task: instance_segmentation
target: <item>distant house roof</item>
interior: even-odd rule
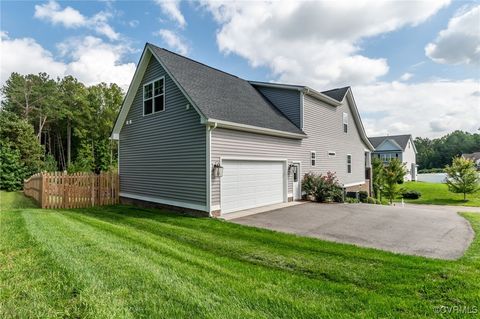
[[[321,93],[330,97],[340,102],[344,99],[345,96],[348,91],[349,87],[347,86],[348,87],[338,88],[326,91],[322,91]]]
[[[148,44],[156,56],[189,96],[206,118],[226,121],[298,134],[305,134],[288,119],[274,106],[259,93],[248,81],[208,66],[154,45]]]
[[[408,141],[413,137],[409,134],[407,135],[397,135],[385,136],[373,137],[369,137],[369,140],[375,149],[379,146],[387,139],[389,139],[394,141],[402,148],[403,152],[407,146]]]
[[[480,152],[473,152],[475,153],[463,154],[462,153],[462,157],[473,160],[474,161],[480,160]]]

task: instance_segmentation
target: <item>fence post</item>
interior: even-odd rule
[[[90,172],[90,176],[91,192],[91,205],[92,207],[95,206],[95,175],[91,173]]]
[[[40,182],[41,188],[40,186],[41,191],[40,198],[40,205],[42,209],[46,207],[47,194],[46,183],[46,177],[44,173],[40,173]]]

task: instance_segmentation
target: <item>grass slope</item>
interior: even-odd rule
[[[446,184],[433,183],[421,182],[406,182],[401,186],[407,189],[415,190],[420,191],[422,195],[419,199],[413,200],[404,200],[407,202],[418,204],[452,205],[480,207],[480,190],[473,194],[467,194],[467,201],[463,201],[463,194],[456,194],[448,191],[448,188]]]
[[[445,261],[395,254],[247,227],[213,219],[182,216],[160,211],[123,206],[77,210],[42,210],[35,208],[1,210],[0,218],[0,317],[51,318],[75,317],[82,318],[177,318],[181,317],[220,318],[307,318],[311,317],[334,318],[430,318],[436,316],[435,307],[442,306],[476,307],[480,306],[480,241],[478,237],[465,256],[457,261]],[[465,214],[478,234],[480,230],[480,214]],[[464,317],[462,313],[453,313],[444,317]]]

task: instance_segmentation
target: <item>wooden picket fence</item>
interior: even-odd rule
[[[87,173],[80,173],[68,174],[64,172],[55,172],[51,173],[39,173],[32,176],[28,179],[24,181],[24,194],[29,197],[33,198],[41,208],[80,208],[104,205],[111,205],[119,203],[119,178],[117,173],[109,172],[104,172],[99,174]]]

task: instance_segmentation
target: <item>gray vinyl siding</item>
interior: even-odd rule
[[[257,86],[256,89],[274,105],[292,122],[299,128],[301,128],[301,119],[300,92],[295,90],[291,90],[275,88]]]
[[[212,164],[219,162],[221,157],[240,157],[282,159],[287,159],[289,164],[295,161],[301,161],[301,176],[308,172],[320,173],[324,174],[329,171],[335,172],[341,184],[361,183],[365,181],[365,150],[369,149],[362,141],[346,98],[341,106],[333,107],[309,96],[304,97],[304,130],[308,137],[302,140],[285,138],[218,128],[212,131],[211,140],[211,158]],[[212,206],[220,205],[220,188],[221,178],[212,178]],[[349,116],[348,133],[343,133],[343,112],[347,112]],[[352,154],[352,173],[347,173],[347,154]],[[310,154],[311,150],[316,152],[316,166],[311,167]],[[288,193],[292,194],[292,173],[288,177]],[[337,156],[331,157],[327,156],[329,151],[335,151]]]
[[[265,158],[283,160],[288,158],[290,164],[292,160],[300,160],[303,156],[298,152],[301,148],[301,140],[290,139],[260,134],[217,128],[212,131],[211,140],[211,157],[212,165],[220,161],[221,157],[236,157]],[[221,178],[217,177],[212,177],[212,192],[211,196],[212,200],[211,206],[220,205],[220,186]],[[292,193],[292,176],[288,176],[288,194]]]
[[[316,172],[325,172],[330,171],[335,172],[340,182],[344,184],[348,184],[360,182],[365,180],[365,152],[368,148],[361,139],[361,135],[355,122],[347,98],[339,107],[330,106],[308,95],[305,95],[304,102],[304,130],[308,137],[302,146],[306,150],[316,151],[317,159],[317,166],[311,169]],[[344,134],[343,127],[343,112],[348,113],[348,132]],[[352,172],[347,174],[347,154],[352,154]],[[333,151],[337,154],[332,157],[327,156],[329,151]]]
[[[197,205],[206,206],[206,127],[200,123],[200,117],[192,106],[187,111],[186,106],[189,102],[155,58],[152,57],[146,70],[142,81],[126,119],[133,123],[124,125],[120,133],[119,162],[121,192],[146,197],[151,197],[161,200],[177,201]],[[165,77],[165,111],[143,116],[143,84],[163,76]]]

